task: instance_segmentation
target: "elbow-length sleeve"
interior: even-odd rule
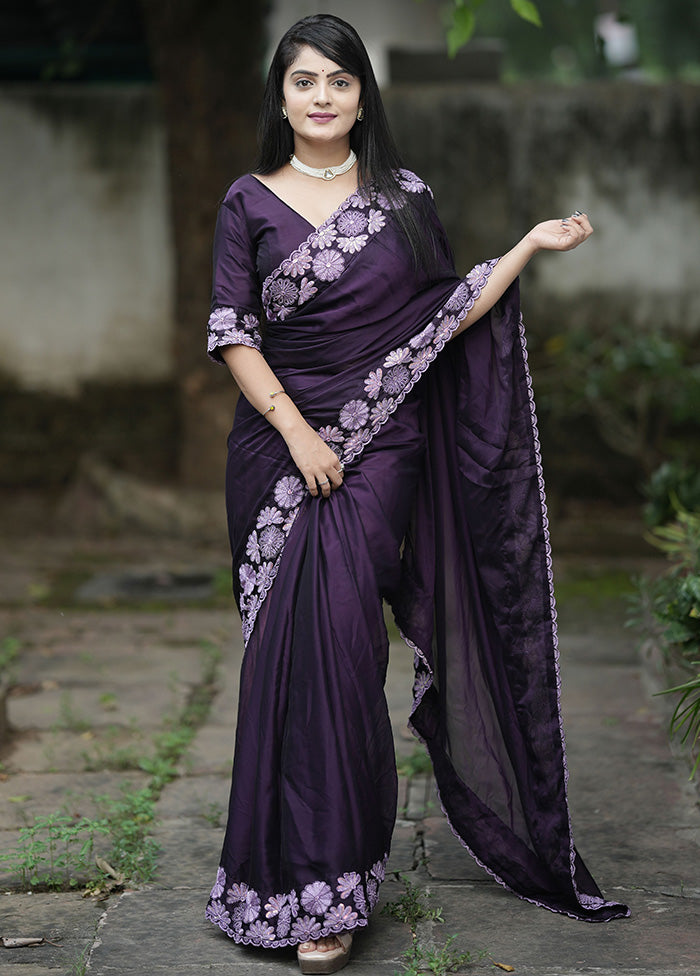
[[[207,331],[207,350],[210,357],[217,362],[222,363],[221,348],[230,345],[242,344],[260,350],[262,343],[260,328],[262,319],[259,282],[256,269],[255,246],[251,239],[245,215],[236,198],[223,200],[219,209],[214,238],[212,299]]]

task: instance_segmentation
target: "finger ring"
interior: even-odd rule
[[[318,481],[318,485],[321,486],[329,483],[329,479],[328,478],[323,481]]]
[[[345,466],[343,462],[341,460],[337,469],[339,472],[343,472],[345,468]]]

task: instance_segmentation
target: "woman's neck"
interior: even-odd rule
[[[295,138],[294,153],[298,160],[308,166],[315,168],[323,168],[340,165],[347,159],[350,153],[349,139],[338,142],[323,144],[302,139]]]

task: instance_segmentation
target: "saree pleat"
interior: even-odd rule
[[[444,273],[436,282],[407,276],[407,252],[382,201],[357,193],[267,275],[262,291],[267,321],[264,355],[304,416],[345,463],[344,485],[324,501],[306,494],[282,438],[241,398],[229,444],[227,500],[236,592],[246,640],[227,831],[207,916],[236,941],[272,948],[367,924],[384,872],[396,810],[396,768],[384,686],[389,651],[381,600],[388,599],[416,662],[411,726],[429,748],[443,808],[458,839],[496,880],[527,900],[583,920],[606,920],[628,914],[626,906],[604,900],[573,846],[566,793],[567,773],[560,713],[555,613],[539,445],[516,285],[491,313],[444,347],[497,263],[481,265],[460,281],[444,246]],[[215,309],[216,328],[229,337],[257,327],[250,298],[232,313]],[[262,235],[270,200],[253,187],[248,220]],[[408,174],[410,192],[425,192],[425,187]]]

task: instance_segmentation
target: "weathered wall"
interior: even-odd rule
[[[164,380],[171,373],[172,260],[166,194],[164,141],[152,88],[38,86],[0,88],[0,214],[0,362],[3,375],[24,390],[76,395],[84,382],[148,382]]]
[[[0,454],[5,453],[0,484],[66,480],[82,452],[94,449],[132,470],[171,471],[178,437],[171,354],[172,260],[166,192],[165,146],[154,90],[147,87],[5,87],[0,92],[0,385],[10,392],[0,399]],[[578,326],[605,330],[622,322],[636,329],[654,324],[700,333],[700,87],[606,84],[571,87],[473,85],[394,87],[384,94],[395,135],[408,164],[431,182],[461,269],[502,252],[538,219],[586,208],[597,230],[588,246],[570,255],[540,255],[524,277],[524,301],[531,337]],[[203,334],[205,308],[201,320],[191,325]],[[108,443],[100,439],[100,430],[110,430]]]
[[[409,165],[430,181],[455,250],[459,269],[501,253],[537,221],[581,209],[588,211],[597,232],[586,247],[569,255],[539,255],[525,277],[525,301],[532,329],[544,332],[578,325],[604,329],[623,322],[632,328],[657,325],[700,333],[700,86],[656,86],[616,83],[572,87],[471,85],[465,88],[396,86],[384,95],[392,126]]]

